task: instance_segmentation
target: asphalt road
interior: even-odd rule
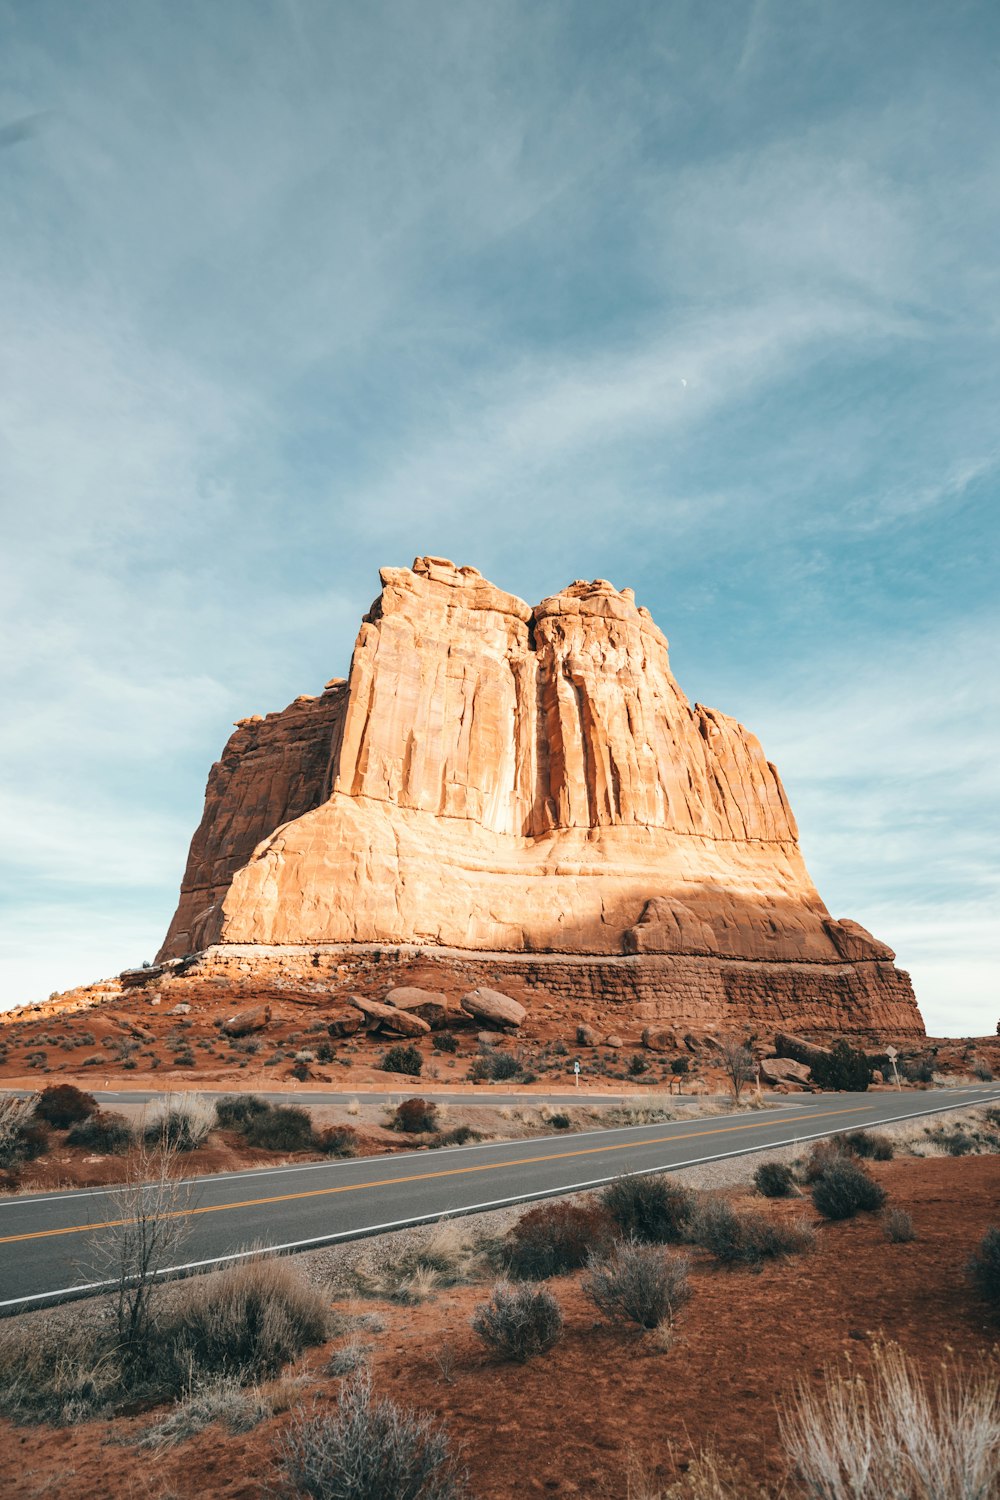
[[[788,1145],[847,1130],[1000,1100],[995,1084],[922,1093],[790,1096],[775,1110],[620,1129],[610,1129],[376,1157],[269,1168],[191,1179],[190,1197],[176,1213],[185,1223],[186,1236],[168,1273],[199,1268],[267,1248],[277,1250],[304,1249],[407,1225],[596,1186],[618,1175],[673,1169],[714,1159]],[[106,1241],[123,1212],[114,1190],[96,1189],[0,1199],[0,1312],[10,1312],[103,1289],[95,1277],[94,1242]]]

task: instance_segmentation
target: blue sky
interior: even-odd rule
[[[896,947],[934,1033],[992,1032],[998,1015],[998,508],[1000,380],[1000,10],[992,3],[795,0],[345,3],[324,0],[0,1],[0,434],[3,828],[0,1006],[34,998],[152,956],[167,925],[208,773],[237,716],[280,707],[346,669],[359,617],[377,591],[377,567],[433,552],[467,562],[532,603],[581,576],[633,587],[671,639],[673,668],[688,696],[738,715],[758,733],[791,793],[810,870],[833,913],[857,918]]]

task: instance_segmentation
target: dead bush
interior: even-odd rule
[[[589,1273],[583,1287],[601,1312],[616,1321],[631,1321],[646,1329],[653,1329],[662,1323],[671,1321],[690,1296],[688,1280],[689,1262],[686,1257],[668,1254],[657,1246],[631,1241],[621,1243],[604,1256],[591,1256],[588,1262]]]
[[[545,1288],[533,1289],[529,1286],[501,1281],[495,1285],[490,1300],[477,1307],[471,1321],[473,1330],[491,1352],[504,1359],[522,1362],[545,1351],[554,1345],[562,1335],[563,1321],[561,1310],[554,1296]]]
[[[245,1388],[236,1377],[224,1376],[213,1380],[197,1382],[174,1406],[165,1417],[141,1431],[134,1440],[136,1447],[162,1450],[187,1440],[214,1423],[221,1423],[231,1435],[251,1430],[273,1414],[274,1407],[258,1390]]]
[[[434,1500],[469,1500],[468,1475],[452,1450],[445,1430],[430,1419],[374,1395],[369,1370],[362,1368],[342,1387],[334,1415],[298,1415],[278,1440],[277,1450],[283,1472],[295,1492],[320,1500]]]
[[[828,1168],[840,1162],[845,1157],[845,1150],[841,1139],[835,1137],[814,1142],[806,1159],[801,1168],[802,1178],[807,1183],[812,1183],[819,1179]]]
[[[676,1243],[683,1240],[697,1200],[691,1191],[670,1181],[665,1175],[637,1175],[618,1178],[602,1192],[602,1203],[624,1237],[651,1243]]]
[[[893,1208],[886,1211],[882,1217],[883,1231],[887,1240],[892,1243],[905,1243],[913,1241],[916,1237],[916,1233],[911,1215],[907,1212],[899,1208]]]
[[[184,1152],[195,1150],[203,1144],[216,1124],[216,1111],[213,1104],[199,1095],[185,1093],[168,1096],[151,1110],[144,1122],[143,1135],[148,1146],[154,1147],[161,1143],[174,1150]]]
[[[11,1095],[0,1096],[0,1168],[15,1167],[42,1154],[47,1148],[47,1141],[44,1129],[36,1120],[35,1111],[38,1095],[31,1095],[23,1098]]]
[[[502,1260],[508,1274],[519,1280],[541,1280],[576,1269],[586,1264],[590,1252],[608,1250],[614,1237],[614,1223],[604,1206],[595,1203],[575,1204],[557,1201],[541,1205],[525,1214],[511,1229],[502,1247]]]
[[[120,1392],[119,1367],[114,1355],[114,1343],[95,1329],[79,1327],[56,1328],[38,1323],[35,1319],[0,1322],[0,1413],[13,1421],[69,1425],[89,1419],[112,1406]]]

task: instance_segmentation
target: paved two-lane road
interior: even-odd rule
[[[829,1134],[947,1110],[1000,1101],[1000,1088],[989,1085],[916,1094],[828,1094],[789,1098],[774,1110],[650,1125],[374,1157],[253,1170],[193,1179],[190,1197],[179,1212],[187,1230],[174,1270],[204,1265],[245,1254],[251,1248],[300,1249],[416,1223],[595,1186],[620,1174],[674,1169],[704,1161],[796,1143]],[[94,1279],[92,1242],[106,1235],[123,1210],[113,1190],[95,1189],[0,1199],[0,1311],[10,1311],[100,1289]]]

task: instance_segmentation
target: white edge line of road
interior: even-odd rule
[[[333,1244],[341,1241],[367,1238],[383,1232],[466,1216],[537,1199],[562,1196],[606,1184],[618,1178],[681,1170],[692,1166],[795,1145],[860,1128],[873,1128],[902,1120],[946,1112],[957,1107],[953,1104],[889,1117],[860,1126],[856,1123],[832,1129],[690,1159],[682,1162],[623,1171],[558,1188],[511,1196],[425,1215],[409,1216],[403,1219],[281,1244],[256,1247],[161,1269],[155,1276],[167,1279],[244,1259],[275,1255]],[[51,1300],[73,1300],[87,1293],[114,1288],[117,1280],[106,1280],[0,1301],[0,1310]],[[1000,1100],[1000,1093],[985,1100],[972,1102],[968,1107]]]

